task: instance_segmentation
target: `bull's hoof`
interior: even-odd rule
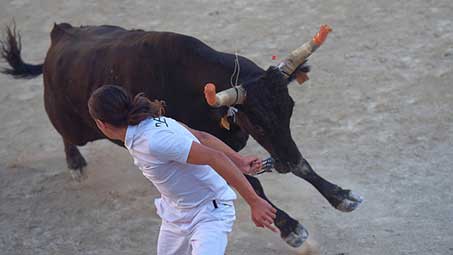
[[[290,232],[288,236],[284,237],[282,237],[285,242],[289,245],[295,248],[300,247],[307,239],[309,235],[308,231],[299,223],[298,224],[294,230],[295,231]]]
[[[364,199],[362,196],[355,194],[351,191],[350,190],[346,190],[345,193],[343,200],[335,207],[338,210],[344,212],[350,212],[356,209],[364,200]]]
[[[84,169],[74,169],[76,170],[70,169],[71,176],[74,181],[79,183],[86,179],[87,177],[86,173],[85,173]]]
[[[78,154],[73,154],[71,157],[67,158],[67,163],[69,170],[70,168],[71,175],[74,181],[80,182],[87,177],[84,169],[87,165],[86,161],[80,153],[76,153]]]
[[[68,158],[67,156],[67,162],[68,168],[73,170],[85,168],[83,167],[87,166],[87,163],[83,156],[79,153],[73,153],[75,154],[71,154]]]

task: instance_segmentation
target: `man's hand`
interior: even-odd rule
[[[235,163],[222,152],[213,149],[193,141],[187,160],[188,164],[209,165],[218,173],[232,186],[238,191],[251,208],[252,218],[253,221],[257,227],[265,227],[277,233],[277,229],[272,225],[276,216],[276,209],[274,208],[267,202],[258,196],[251,185],[239,169]],[[243,161],[245,162],[254,161],[254,157]]]
[[[258,198],[255,203],[250,204],[251,208],[252,218],[253,221],[257,227],[266,228],[274,232],[278,232],[277,228],[276,227],[272,225],[276,216],[276,209],[264,200],[260,198]]]
[[[262,166],[262,162],[261,161],[258,157],[254,156],[245,156],[234,162],[241,171],[242,173],[246,174],[253,175],[260,171]]]
[[[208,133],[190,128],[184,124],[179,123],[188,129],[200,142],[202,144],[213,149],[223,152],[228,156],[239,169],[242,173],[246,174],[253,175],[260,171],[262,167],[262,162],[258,157],[254,156],[248,156],[244,157],[229,147],[220,140],[214,136]]]

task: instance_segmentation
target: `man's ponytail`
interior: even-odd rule
[[[165,105],[164,101],[151,101],[142,93],[138,94],[132,99],[129,93],[121,87],[113,85],[104,85],[93,92],[88,101],[88,106],[90,114],[94,119],[98,119],[117,127],[124,127],[130,125],[136,125],[147,118],[158,117],[164,114],[164,109]]]
[[[158,117],[164,114],[165,102],[156,100],[152,101],[147,98],[143,93],[138,93],[133,99],[129,110],[127,119],[128,125],[136,125],[145,119],[154,117]]]

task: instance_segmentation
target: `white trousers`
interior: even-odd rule
[[[231,231],[235,220],[235,211],[233,201],[220,201],[216,201],[217,209],[212,200],[198,207],[193,209],[176,212],[179,216],[184,215],[173,222],[163,219],[159,235],[157,249],[157,255],[224,255],[228,241],[228,235]]]

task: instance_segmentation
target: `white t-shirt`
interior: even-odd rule
[[[173,208],[180,209],[187,209],[196,207],[202,203],[216,199],[227,201],[236,199],[236,195],[223,178],[213,169],[207,165],[195,165],[186,163],[193,142],[200,142],[190,131],[173,119],[164,116],[157,118],[150,118],[145,120],[134,126],[128,126],[125,139],[125,145],[134,159],[134,163],[142,171],[144,176],[152,182],[160,192],[165,204]]]

